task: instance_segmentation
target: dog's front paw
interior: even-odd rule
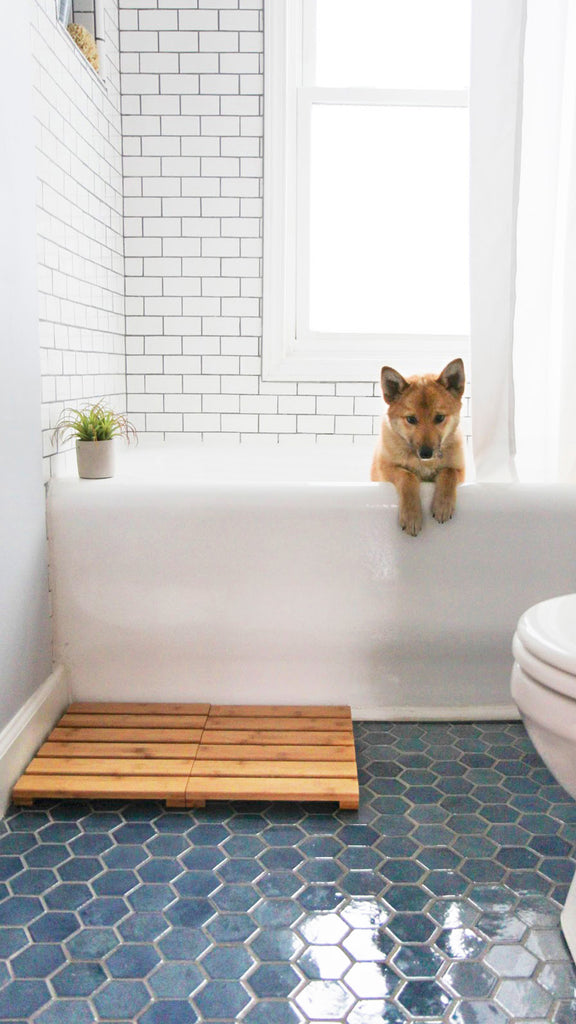
[[[420,503],[416,504],[412,504],[401,506],[399,514],[399,520],[402,530],[413,536],[417,536],[421,532],[422,526],[422,509]]]
[[[431,507],[431,511],[432,515],[439,523],[443,523],[452,518],[455,510],[456,503],[455,496],[448,494],[439,494],[435,491]]]

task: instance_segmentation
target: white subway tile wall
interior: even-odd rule
[[[50,442],[51,431],[63,407],[80,405],[94,398],[106,397],[117,410],[125,409],[125,352],[122,178],[122,148],[119,83],[118,13],[116,0],[103,0],[103,30],[106,51],[102,76],[96,74],[57,19],[55,0],[31,0],[31,43],[33,60],[37,153],[37,213],[40,337],[42,372],[42,425],[46,476],[60,472],[70,465],[70,442],[58,454]]]
[[[31,0],[37,119],[39,273],[45,475],[70,467],[70,444],[56,455],[49,440],[61,408],[103,396],[128,413],[140,432],[158,440],[253,443],[364,442],[377,431],[383,405],[377,380],[363,383],[268,382],[261,379],[263,80],[263,0],[103,0],[106,53],[102,78],[91,69],[56,19],[54,0]],[[469,398],[464,403],[463,432],[470,435]]]
[[[363,440],[377,431],[383,405],[378,383],[274,383],[261,380],[263,81],[263,9],[259,0],[119,0],[124,142],[128,410],[138,428],[164,437],[181,431],[212,441],[217,434],[247,442],[291,442],[303,436],[318,442]],[[463,427],[469,433],[467,399]]]

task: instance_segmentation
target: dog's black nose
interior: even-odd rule
[[[420,458],[424,460],[431,459],[434,453],[432,448],[426,446],[422,446],[419,450],[418,454]]]

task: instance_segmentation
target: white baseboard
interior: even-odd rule
[[[70,702],[68,680],[63,666],[58,666],[55,670],[26,702],[0,733],[0,815],[4,814],[10,802],[10,795],[14,785],[45,738]]]
[[[516,704],[509,704],[497,704],[454,706],[394,706],[372,707],[356,706],[352,707],[352,718],[356,721],[420,721],[424,722],[443,721],[472,721],[515,720],[521,718]]]

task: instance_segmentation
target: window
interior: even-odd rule
[[[438,366],[468,351],[468,146],[469,0],[326,0],[266,0],[264,319],[264,376],[269,379],[377,380],[382,362],[396,363],[405,373]]]

